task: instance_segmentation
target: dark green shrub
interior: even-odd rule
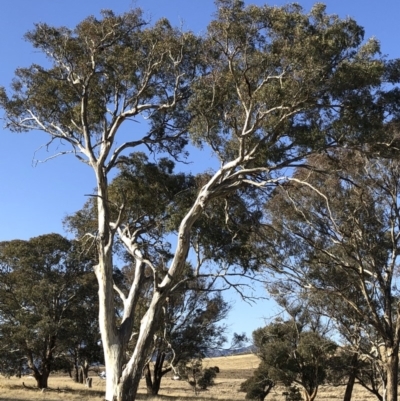
[[[214,383],[214,378],[216,377],[217,373],[215,369],[216,368],[208,368],[204,370],[202,375],[199,379],[197,383],[200,389],[204,390],[213,385]]]
[[[247,393],[245,399],[252,400],[263,401],[268,394],[274,386],[275,383],[272,380],[268,375],[268,369],[262,362],[257,369],[256,369],[251,377],[241,384],[239,391]]]

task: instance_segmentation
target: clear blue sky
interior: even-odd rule
[[[79,209],[87,198],[83,195],[90,193],[95,184],[94,176],[90,169],[72,157],[62,157],[34,167],[35,151],[49,139],[43,134],[36,132],[25,134],[13,134],[0,128],[0,181],[1,185],[0,206],[0,241],[15,239],[28,239],[34,236],[52,232],[64,234],[61,222],[64,216]],[[80,21],[89,15],[97,15],[101,9],[113,9],[117,14],[136,7],[141,7],[147,17],[154,21],[165,15],[174,25],[180,25],[197,33],[204,32],[214,10],[213,0],[149,0],[143,1],[117,0],[9,0],[3,2],[0,17],[0,85],[8,87],[12,79],[15,68],[28,66],[33,62],[41,59],[39,54],[22,39],[25,32],[33,28],[34,22],[43,22],[57,26],[64,25],[72,28]],[[327,13],[335,13],[342,17],[350,16],[366,29],[366,39],[374,35],[381,43],[382,53],[391,58],[400,58],[400,0],[327,0]],[[278,312],[271,303],[263,301],[251,307],[237,299],[228,321],[232,331],[251,333],[254,329],[263,325],[265,319]],[[310,0],[298,0],[307,12],[315,2]],[[268,5],[284,5],[285,1],[272,0]],[[245,2],[261,5],[265,1],[257,0]],[[263,288],[255,288],[258,294],[265,296]],[[199,160],[194,168],[197,172],[202,167]]]

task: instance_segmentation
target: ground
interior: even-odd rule
[[[222,400],[226,401],[245,400],[245,394],[238,391],[241,382],[250,376],[259,363],[257,357],[253,355],[239,355],[237,356],[223,357],[207,359],[203,362],[205,367],[217,366],[221,369],[215,381],[215,386],[195,396],[190,386],[184,381],[178,381],[172,380],[172,374],[164,378],[160,392],[160,397],[147,398],[143,379],[140,387],[138,399],[152,401],[191,401],[198,400],[207,401]],[[42,392],[34,388],[34,380],[25,376],[21,379],[0,377],[0,401],[103,401],[105,382],[92,372],[89,376],[93,377],[93,389],[87,389],[82,385],[74,383],[68,376],[54,375],[49,378],[49,390]],[[322,386],[316,400],[326,401],[343,400],[344,387]],[[351,401],[376,401],[374,397],[358,386]],[[284,397],[280,394],[285,390],[281,388],[276,388],[264,401],[284,401]]]

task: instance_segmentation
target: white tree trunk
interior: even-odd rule
[[[143,266],[141,262],[137,264],[134,283],[127,298],[122,292],[118,291],[124,304],[123,322],[118,329],[116,322],[114,301],[115,291],[113,280],[113,260],[112,249],[115,233],[111,227],[108,207],[107,192],[107,180],[101,169],[97,170],[98,194],[97,202],[98,206],[98,236],[97,241],[99,262],[95,269],[96,276],[99,284],[99,323],[104,352],[106,372],[106,400],[131,401],[135,399],[141,377],[152,343],[154,333],[156,329],[165,299],[175,284],[179,281],[186,262],[190,246],[190,236],[193,223],[201,216],[204,206],[209,200],[211,196],[217,196],[219,183],[218,182],[230,165],[227,165],[216,173],[212,179],[202,189],[192,207],[181,222],[178,235],[178,241],[173,259],[168,272],[160,284],[156,284],[150,305],[141,322],[140,329],[134,352],[123,371],[122,367],[125,349],[131,334],[136,304],[138,297]],[[126,248],[137,260],[141,261],[140,252],[132,243],[131,238],[121,238]],[[116,227],[121,237],[122,232]],[[238,161],[229,163],[235,165]]]
[[[112,254],[113,234],[110,228],[110,222],[107,201],[107,183],[102,171],[97,171],[98,193],[98,197],[97,201],[98,209],[98,235],[97,242],[99,262],[95,268],[95,272],[99,286],[99,324],[104,353],[106,373],[106,392],[105,399],[108,401],[113,401],[121,373],[122,361],[122,348],[121,340],[116,327],[114,297],[113,278],[112,274],[113,270],[113,258]]]
[[[387,347],[385,353],[386,351],[386,359],[385,363],[386,373],[386,386],[384,398],[385,401],[397,401],[398,397],[398,387],[399,355],[398,357],[399,347],[397,346],[393,347]]]
[[[163,301],[165,297],[161,296],[159,292],[153,295],[151,304],[148,310],[142,320],[139,336],[134,352],[122,373],[118,386],[117,395],[117,401],[131,401],[135,399],[137,391],[144,367],[145,363],[147,362],[148,352],[150,350],[152,343],[152,339],[157,323],[159,315],[161,311]]]
[[[178,236],[178,241],[174,256],[168,273],[164,278],[161,284],[154,291],[151,302],[146,313],[141,322],[139,334],[134,352],[122,373],[118,386],[117,397],[117,401],[131,401],[135,399],[137,391],[142,374],[152,343],[153,335],[156,329],[165,299],[173,286],[179,279],[184,267],[187,257],[190,245],[190,234],[193,223],[198,219],[209,196],[208,188],[204,188],[200,193],[196,201],[181,223]]]

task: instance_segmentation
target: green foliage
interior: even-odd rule
[[[187,380],[192,387],[197,396],[199,389],[204,390],[213,385],[214,385],[214,379],[217,374],[217,369],[213,367],[203,369],[201,359],[195,359],[195,358],[187,362],[186,364],[182,364],[181,369],[183,373],[183,377]]]
[[[203,370],[202,375],[199,379],[198,381],[198,385],[200,389],[205,390],[209,387],[213,385],[214,385],[214,380],[217,375],[217,371],[212,367],[211,368],[207,368]]]
[[[336,323],[339,331],[351,347],[353,354],[369,354],[371,349],[378,344],[384,344],[385,356],[380,352],[372,358],[373,364],[359,361],[353,372],[371,393],[378,394],[376,378],[392,383],[397,382],[397,362],[390,362],[389,354],[397,359],[399,343],[397,332],[399,325],[397,306],[400,294],[395,283],[400,261],[398,252],[400,238],[399,234],[400,220],[399,186],[400,168],[398,157],[388,159],[376,153],[376,149],[365,146],[359,150],[337,150],[330,153],[309,158],[307,170],[300,167],[295,173],[296,183],[291,183],[276,191],[276,196],[267,207],[274,233],[270,232],[274,238],[270,243],[275,249],[268,258],[272,266],[283,273],[282,286],[288,289],[286,276],[297,277],[291,292],[301,291],[319,307],[323,314],[332,318]],[[397,384],[392,384],[391,394],[397,392]],[[377,368],[381,370],[381,375],[377,375]]]
[[[257,354],[262,361],[256,375],[262,375],[273,383],[280,383],[289,388],[294,383],[301,385],[309,395],[315,394],[320,384],[324,383],[327,376],[329,366],[328,361],[330,357],[334,355],[337,345],[316,331],[312,331],[299,323],[292,321],[276,321],[263,328],[258,329],[253,332],[253,337],[254,345],[257,350]]]
[[[193,72],[193,59],[197,45],[197,40],[194,36],[172,28],[166,19],[159,20],[153,27],[147,28],[140,9],[136,9],[118,16],[109,10],[104,10],[100,19],[91,16],[79,23],[74,30],[64,27],[55,28],[44,23],[35,24],[35,29],[27,33],[24,37],[48,57],[52,67],[46,69],[38,65],[18,69],[13,84],[14,96],[10,99],[2,92],[2,105],[6,104],[10,114],[10,128],[17,130],[30,130],[35,124],[30,118],[23,127],[15,123],[15,117],[26,112],[27,104],[40,121],[46,121],[44,129],[54,133],[52,126],[57,126],[65,132],[69,132],[75,144],[82,143],[85,131],[94,135],[101,134],[105,124],[113,123],[116,119],[106,111],[108,106],[114,103],[118,111],[127,111],[137,106],[137,101],[147,103],[156,98],[162,103],[167,104],[171,101],[171,94],[178,99],[187,96],[187,79]],[[148,115],[152,133],[150,137],[157,147],[179,152],[186,141],[177,138],[172,143],[157,141],[161,136],[168,135],[168,123],[173,124],[174,118],[166,109],[162,119],[152,114],[151,107],[143,110]],[[90,112],[80,113],[83,97]],[[176,88],[176,74],[180,74],[179,88]],[[179,58],[180,63],[174,63]],[[179,127],[178,121],[175,126]]]
[[[250,167],[287,163],[293,150],[301,152],[308,148],[323,147],[328,142],[357,139],[360,135],[371,136],[377,134],[385,105],[375,103],[377,99],[372,90],[380,86],[385,69],[385,62],[378,58],[379,46],[375,39],[363,43],[364,31],[353,19],[342,20],[335,15],[327,15],[323,4],[316,4],[309,14],[305,14],[300,5],[294,4],[281,7],[267,6],[245,6],[241,1],[218,1],[216,19],[210,23],[206,43],[206,64],[212,73],[200,78],[194,88],[196,94],[190,105],[197,112],[192,127],[193,136],[201,143],[205,139],[217,152],[223,160],[232,160],[239,146],[250,150],[256,142],[260,144],[257,153],[249,162]],[[249,129],[249,118],[255,125],[252,137],[241,142],[241,135]],[[351,107],[343,113],[330,106],[344,103]],[[241,112],[244,106],[246,113]]]
[[[226,340],[224,334],[226,327],[220,323],[227,315],[230,308],[228,304],[222,297],[220,293],[210,295],[206,293],[202,293],[200,289],[195,288],[182,294],[170,297],[167,308],[166,315],[167,336],[178,360],[186,361],[192,358],[203,358],[207,355],[207,351],[220,348]]]
[[[22,367],[30,367],[40,386],[47,386],[47,375],[57,366],[61,366],[69,349],[74,347],[77,341],[86,343],[88,347],[92,345],[86,333],[89,324],[97,329],[96,320],[87,323],[86,309],[95,296],[97,288],[93,281],[93,276],[89,259],[82,257],[78,244],[70,241],[57,234],[49,234],[33,238],[28,241],[18,240],[0,242],[0,344],[5,354],[11,355],[10,361],[15,360],[14,372],[18,373]],[[92,303],[90,307],[94,311]],[[40,383],[42,377],[44,381]]]
[[[204,37],[173,28],[165,18],[150,26],[146,24],[138,8],[118,16],[110,11],[103,11],[100,19],[88,17],[72,29],[38,24],[25,38],[50,59],[46,67],[34,65],[16,70],[10,93],[0,88],[0,106],[5,109],[6,126],[14,131],[42,130],[51,136],[50,141],[62,140],[79,159],[92,167],[96,176],[95,199],[69,221],[79,233],[89,232],[90,244],[97,252],[96,274],[99,282],[102,335],[117,385],[121,361],[112,360],[112,355],[123,354],[137,317],[142,316],[150,303],[149,314],[155,313],[141,329],[144,336],[134,362],[125,366],[133,371],[123,376],[135,383],[121,382],[122,392],[128,391],[134,397],[143,367],[166,300],[187,276],[187,256],[193,250],[201,263],[191,272],[192,276],[210,273],[206,270],[212,263],[212,277],[227,277],[227,268],[241,274],[256,271],[265,259],[260,233],[263,205],[273,194],[278,181],[312,153],[362,143],[380,143],[387,138],[387,123],[399,116],[399,92],[384,85],[399,83],[398,65],[380,57],[377,40],[363,41],[364,30],[352,20],[326,14],[324,5],[318,4],[307,15],[297,3],[283,7],[247,6],[240,0],[218,0],[216,14]],[[174,174],[172,161],[181,161],[189,156],[185,148],[190,141],[201,147],[206,145],[221,164],[215,171],[206,170],[196,177]],[[112,252],[124,248],[128,253],[127,262],[135,261],[134,284],[120,279],[119,303],[113,290],[116,277]],[[145,129],[131,129],[120,139],[120,128],[128,124],[132,127],[145,120]],[[167,237],[179,228],[176,253],[172,251]],[[138,151],[145,148],[155,158],[152,164]],[[121,174],[109,185],[111,172],[118,166]],[[112,399],[116,392],[109,380],[106,398]],[[118,308],[124,308],[122,322],[114,316]],[[120,329],[123,334],[115,342],[111,340]],[[151,275],[152,287],[143,285]],[[129,148],[137,151],[128,157]],[[311,344],[303,344],[305,353]],[[116,235],[121,241],[115,246]]]
[[[145,374],[149,393],[154,395],[158,394],[162,377],[173,369],[180,371],[180,369],[186,370],[186,364],[195,359],[201,364],[202,359],[208,355],[211,350],[221,348],[226,341],[224,334],[227,327],[220,322],[227,316],[229,306],[219,293],[212,295],[208,292],[211,288],[203,282],[204,288],[191,284],[189,288],[185,288],[169,297],[164,315],[164,322],[160,330],[155,337],[152,358],[154,362],[149,362],[149,367]],[[204,384],[207,388],[207,380],[212,379],[212,373],[205,370],[202,374],[202,379],[196,382],[201,389]],[[219,374],[219,367],[213,367],[212,370]],[[151,365],[154,371],[151,376]]]
[[[175,163],[163,157],[156,162],[150,162],[148,156],[139,151],[122,158],[119,167],[119,173],[110,183],[108,193],[110,205],[110,219],[115,220],[119,217],[124,223],[126,230],[137,233],[137,241],[145,255],[156,266],[163,268],[173,256],[168,236],[172,233],[176,233],[182,220],[192,205],[200,189],[210,177],[206,174],[193,175],[175,172]],[[257,270],[261,263],[255,246],[256,240],[256,227],[260,226],[262,217],[261,208],[256,201],[256,194],[252,188],[230,195],[223,200],[215,199],[206,206],[203,214],[194,224],[192,230],[192,241],[200,250],[204,261],[209,260],[218,263],[239,266],[245,270]],[[82,209],[64,219],[66,228],[80,238],[87,233],[97,233],[97,198],[92,198],[85,203]],[[123,253],[123,244],[117,241],[115,249],[123,259],[129,262],[133,259]],[[93,242],[87,241],[88,248],[93,246]],[[124,205],[122,212],[118,205]]]
[[[172,256],[170,252],[170,244],[164,237],[176,230],[176,219],[177,212],[181,215],[188,206],[188,198],[192,199],[196,189],[194,179],[190,174],[178,173],[174,172],[175,162],[162,157],[158,162],[150,162],[148,156],[141,152],[137,152],[121,158],[118,175],[111,182],[108,189],[110,219],[115,220],[119,217],[132,232],[137,232],[137,240],[147,257],[157,259],[157,263],[164,267]],[[87,233],[96,233],[98,225],[97,216],[97,198],[92,198],[85,203],[84,208],[66,218],[64,222],[68,229],[78,237],[82,237]],[[133,260],[120,252],[120,256],[127,261]],[[116,252],[121,250],[121,243],[116,243]],[[88,247],[93,244],[89,240]],[[123,211],[119,206],[124,205]]]
[[[253,373],[251,377],[241,384],[239,391],[246,393],[246,400],[252,400],[263,401],[269,393],[275,384],[273,380],[268,376],[268,368],[262,361],[259,366]]]
[[[299,388],[296,386],[291,386],[286,390],[288,391],[283,392],[282,395],[285,396],[285,401],[301,401],[303,400],[303,396],[302,398]]]

